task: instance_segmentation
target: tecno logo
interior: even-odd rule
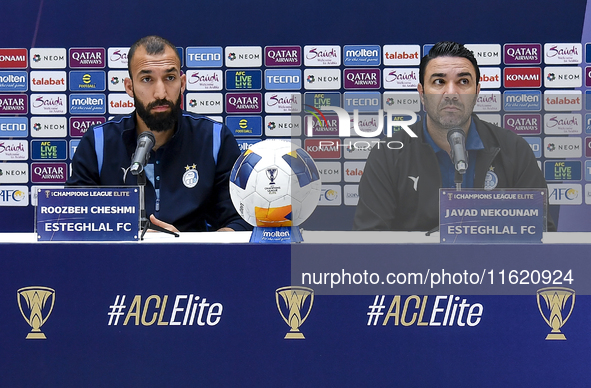
[[[541,68],[537,67],[521,67],[517,68],[504,68],[504,86],[507,88],[537,88],[541,87]]]

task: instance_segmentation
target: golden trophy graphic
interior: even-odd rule
[[[296,286],[288,286],[286,287],[278,288],[276,291],[276,297],[277,307],[282,317],[291,329],[285,336],[284,339],[305,339],[304,335],[300,332],[299,328],[306,320],[312,308],[314,297],[314,292],[311,288]],[[308,296],[311,298],[306,312],[302,319],[302,309]],[[288,317],[285,315],[280,303],[280,297],[282,298],[288,311]]]
[[[31,332],[27,335],[26,339],[46,339],[45,334],[41,332],[40,328],[46,321],[50,315],[53,309],[55,298],[55,290],[51,288],[40,286],[23,287],[17,291],[17,300],[20,311],[26,321],[32,328]],[[21,300],[24,300],[29,314],[25,314]],[[51,299],[51,304],[45,316],[43,316],[49,299]]]
[[[547,324],[552,328],[552,332],[547,335],[546,340],[566,340],[566,338],[560,329],[568,320],[573,310],[575,301],[575,291],[571,289],[562,287],[548,287],[537,290],[537,301],[539,310]],[[572,295],[569,312],[564,319],[563,316],[567,302]],[[541,298],[545,301],[545,305],[549,314],[548,318],[542,309]]]

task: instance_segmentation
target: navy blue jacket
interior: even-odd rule
[[[240,153],[236,140],[228,128],[205,117],[182,111],[175,133],[170,140],[155,152],[151,151],[149,163],[146,167],[145,206],[147,215],[153,214],[159,219],[173,225],[181,231],[197,231],[216,230],[222,227],[229,227],[235,230],[250,230],[251,228],[237,213],[231,201],[229,193],[229,176],[234,163]],[[71,175],[66,185],[85,186],[128,186],[137,185],[137,178],[127,171],[136,148],[137,139],[135,113],[128,115],[118,116],[107,122],[89,129],[81,140],[73,158]]]

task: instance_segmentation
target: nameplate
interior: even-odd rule
[[[493,190],[475,190],[471,189],[458,191],[454,189],[440,189],[440,243],[541,243],[546,221],[545,213],[547,197],[547,190],[523,190],[515,189]]]
[[[36,229],[38,241],[131,241],[138,240],[140,214],[139,203],[139,189],[135,187],[118,188],[108,187],[98,188],[39,188],[38,195],[38,204],[36,208]]]

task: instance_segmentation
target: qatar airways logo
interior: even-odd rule
[[[297,67],[301,66],[302,62],[302,50],[300,46],[268,46],[264,48],[265,56],[265,66],[270,67],[277,67],[284,66]]]
[[[304,66],[341,66],[341,50],[340,46],[326,45],[324,46],[304,46]]]
[[[383,72],[383,80],[385,89],[416,89],[417,87],[419,76],[419,70],[415,68],[386,68]]]
[[[0,96],[0,115],[4,115],[27,114],[29,110],[27,109],[28,103],[28,95],[24,94],[20,95],[10,94],[4,94]]]
[[[537,135],[541,134],[541,114],[504,114],[504,127],[520,135]]]
[[[544,45],[544,60],[546,64],[580,64],[582,61],[582,44],[580,43],[562,44],[548,43]]]
[[[276,93],[265,93],[265,113],[297,113],[301,112],[301,93],[281,92]]]
[[[108,67],[113,68],[128,68],[128,57],[129,47],[112,47],[108,49]]]
[[[344,69],[345,89],[379,89],[381,85],[380,69]]]
[[[523,43],[525,44],[504,44],[504,63],[507,65],[536,65],[541,63],[541,44]]]
[[[43,114],[56,115],[62,115],[67,113],[66,94],[31,94],[31,113],[34,114],[45,115]]]
[[[222,90],[223,86],[223,76],[221,70],[188,70],[186,75],[187,83],[187,90],[194,91],[217,91]]]
[[[70,117],[69,121],[70,127],[70,136],[78,138],[83,136],[89,128],[93,126],[102,124],[106,122],[105,117]]]
[[[104,48],[70,48],[69,53],[69,68],[104,68],[106,64],[106,59],[105,57],[106,53]]]
[[[262,113],[262,93],[226,93],[226,113]]]

